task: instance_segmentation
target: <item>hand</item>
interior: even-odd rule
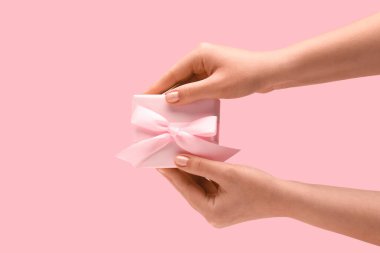
[[[166,94],[167,102],[172,103],[183,104],[192,102],[196,100],[208,98],[235,98],[245,96],[254,92],[258,92],[262,93],[271,91],[281,84],[283,78],[280,73],[286,73],[286,71],[281,71],[286,66],[283,55],[280,51],[263,52],[254,52],[214,45],[206,43],[202,43],[198,48],[194,50],[176,64],[156,83],[148,89],[145,93],[152,94],[162,93],[169,90]]]
[[[204,216],[209,223],[218,228],[254,219],[274,217],[289,217],[306,223],[372,243],[380,246],[380,192],[302,183],[278,179],[260,170],[243,166],[213,161],[190,155],[181,155],[176,157],[175,162],[178,168],[158,169],[173,185],[183,196],[191,206]]]
[[[281,196],[280,181],[272,176],[262,171],[256,169],[243,166],[213,161],[190,155],[182,155],[176,157],[175,161],[178,168],[158,169],[173,185],[183,196],[187,200],[191,206],[204,216],[209,223],[216,227],[222,227],[238,223],[249,220],[268,217],[281,216],[283,215]]]
[[[380,13],[379,13],[344,28],[277,50],[264,52],[254,52],[203,43],[196,49],[191,52],[171,68],[161,79],[148,89],[146,93],[154,94],[166,92],[166,98],[169,103],[183,104],[206,98],[235,98],[245,96],[255,92],[263,93],[278,89],[321,83],[339,80],[380,74],[380,25]]]

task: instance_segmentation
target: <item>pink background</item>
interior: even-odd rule
[[[357,19],[370,15],[380,9],[380,1],[273,1],[193,1],[186,3],[175,1],[88,1],[81,0],[49,1],[0,1],[0,252],[156,252],[160,249],[164,252],[253,252],[292,251],[322,252],[326,250],[340,252],[375,252],[379,249],[369,244],[285,218],[268,219],[249,222],[219,230],[210,226],[181,197],[156,170],[136,170],[113,156],[130,142],[129,124],[131,95],[142,92],[183,55],[203,41],[256,50],[268,50],[285,46],[347,24]],[[379,190],[380,166],[379,76],[322,85],[284,90],[264,95],[256,95],[236,100],[222,101],[222,122],[221,143],[243,150],[230,161],[259,167],[279,177],[308,182]]]

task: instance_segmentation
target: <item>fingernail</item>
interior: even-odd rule
[[[182,166],[182,167],[186,166],[189,160],[189,158],[185,156],[180,155],[175,158],[175,162],[178,166]]]
[[[172,103],[179,101],[179,92],[177,91],[173,91],[169,92],[165,94],[167,102]]]
[[[161,173],[162,174],[166,173],[165,172],[162,168],[157,168],[157,171]]]

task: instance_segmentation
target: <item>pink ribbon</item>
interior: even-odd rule
[[[132,115],[132,124],[144,129],[157,135],[156,136],[139,141],[126,148],[118,154],[119,158],[128,162],[134,166],[137,167],[146,159],[173,141],[182,149],[192,154],[215,160],[224,161],[239,151],[237,149],[221,146],[215,143],[202,139],[202,137],[211,137],[217,134],[217,116],[208,116],[200,118],[191,122],[181,122],[182,127],[177,126],[180,124],[170,122],[164,117],[158,113],[145,107],[138,105]]]

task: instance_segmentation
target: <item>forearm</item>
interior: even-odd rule
[[[339,233],[371,243],[380,245],[380,192],[353,189],[319,185],[307,184],[290,181],[283,181],[282,197],[285,214],[287,216],[321,228]]]
[[[356,22],[348,26],[332,32],[307,40],[284,49],[280,50],[280,54],[283,59],[282,80],[278,85],[276,89],[320,83],[338,80],[367,76],[380,74],[380,13]]]

